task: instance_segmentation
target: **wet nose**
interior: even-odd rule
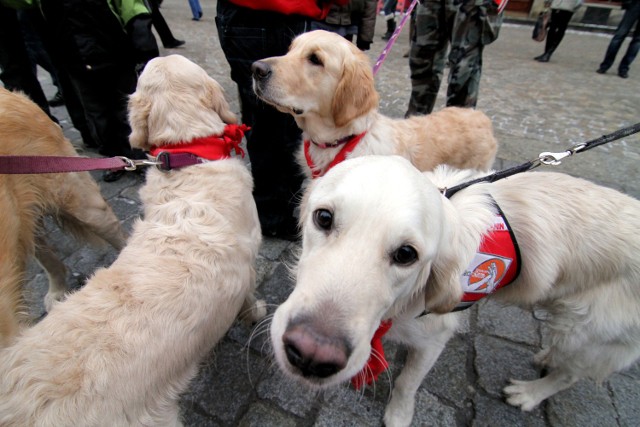
[[[266,63],[261,61],[257,61],[252,64],[251,68],[254,78],[258,80],[262,80],[266,79],[270,76],[271,72],[271,67]]]
[[[345,339],[327,336],[313,328],[313,326],[308,324],[298,324],[287,329],[283,336],[284,349],[289,363],[299,369],[301,373],[304,377],[309,377],[326,378],[342,370],[346,365],[350,353]]]

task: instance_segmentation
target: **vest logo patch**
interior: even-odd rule
[[[477,253],[467,270],[465,270],[461,278],[461,284],[464,292],[488,294],[492,293],[504,277],[512,261],[511,259],[497,256],[493,254]]]

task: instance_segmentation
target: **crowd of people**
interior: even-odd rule
[[[63,0],[54,4],[41,0],[33,7],[32,0],[0,0],[0,78],[8,89],[24,91],[55,121],[49,106],[65,104],[75,128],[80,132],[84,144],[105,156],[141,157],[145,154],[131,149],[128,142],[127,98],[135,89],[138,74],[146,62],[160,54],[152,25],[165,49],[173,49],[186,43],[174,36],[161,12],[161,0],[133,0],[125,2],[110,0]],[[376,18],[381,15],[387,24],[382,40],[388,40],[396,29],[397,0],[386,0],[382,8],[378,0],[287,1],[283,0],[218,0],[215,21],[220,43],[231,70],[231,77],[237,86],[243,122],[252,128],[247,134],[247,146],[255,187],[254,192],[263,234],[293,240],[297,235],[296,211],[303,179],[294,156],[300,144],[301,133],[292,117],[260,101],[253,92],[251,64],[258,59],[285,54],[294,36],[309,30],[322,29],[337,32],[365,52],[373,44]],[[449,67],[446,97],[446,106],[475,107],[478,99],[484,47],[497,39],[504,14],[495,0],[420,0],[411,18],[409,62],[411,92],[405,116],[432,113],[445,68]],[[569,23],[582,0],[553,0],[551,24],[543,54],[534,59],[547,63],[560,43]],[[624,0],[625,13],[597,73],[604,73],[611,67],[624,38],[629,34],[640,15],[640,0]],[[632,41],[619,66],[618,74],[625,79],[640,46],[640,25],[636,25]],[[36,64],[48,71],[59,92],[47,100],[36,76]],[[204,16],[199,0],[189,0],[193,20],[198,21]],[[114,181],[122,177],[123,171],[106,171],[104,181]]]

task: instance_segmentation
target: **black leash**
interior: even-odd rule
[[[625,137],[640,132],[640,122],[634,125],[626,127],[607,135],[604,135],[596,139],[575,145],[568,150],[560,153],[543,152],[535,159],[505,170],[501,171],[448,188],[443,189],[442,193],[445,197],[449,198],[459,191],[465,188],[478,183],[485,182],[491,183],[504,178],[523,172],[529,171],[543,164],[554,166],[561,164],[561,160],[572,155]]]

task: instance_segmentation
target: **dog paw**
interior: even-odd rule
[[[408,401],[402,399],[396,398],[392,396],[392,398],[385,410],[384,419],[384,425],[387,427],[405,427],[410,425],[414,414],[414,402],[413,398]]]
[[[55,303],[65,300],[66,294],[64,291],[48,291],[44,298],[44,304],[46,312],[50,312],[52,309]]]
[[[543,367],[548,365],[549,364],[549,360],[550,348],[545,348],[536,353],[533,358],[533,361],[535,365]]]
[[[513,406],[518,407],[524,411],[531,411],[541,402],[533,396],[530,389],[531,387],[531,381],[512,380],[510,385],[504,388],[504,393],[505,393],[507,402]]]

